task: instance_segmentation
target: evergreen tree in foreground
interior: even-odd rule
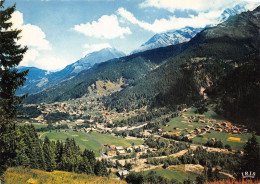
[[[46,170],[49,171],[53,171],[55,169],[56,165],[55,156],[55,152],[54,147],[55,149],[55,144],[49,140],[50,139],[46,136],[44,140],[43,146],[43,150],[46,166]]]
[[[255,135],[254,134],[251,138],[250,137],[244,147],[244,151],[241,164],[241,169],[239,175],[241,178],[241,173],[244,172],[255,172],[255,180],[256,178],[260,179],[260,148]]]
[[[25,77],[29,71],[20,72],[13,68],[17,67],[23,58],[23,54],[26,52],[27,48],[17,44],[17,40],[20,39],[19,35],[22,30],[13,29],[10,21],[12,13],[15,11],[15,4],[11,7],[4,9],[4,1],[0,1],[0,176],[7,167],[15,164],[14,158],[16,157],[17,139],[17,131],[15,125],[14,120],[16,116],[16,107],[18,103],[20,103],[24,96],[20,97],[14,95],[19,86],[23,85],[26,79]]]

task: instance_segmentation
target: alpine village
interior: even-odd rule
[[[157,34],[139,48],[127,55],[110,47],[90,53],[59,71],[52,72],[34,67],[19,66],[29,48],[19,43],[23,30],[12,27],[12,17],[19,5],[7,5],[7,1],[0,1],[0,184],[7,184],[142,184],[241,184],[260,184],[260,11],[260,5],[251,10],[244,10],[231,14],[220,22],[201,28],[186,27],[181,29]],[[169,44],[157,44],[167,37],[176,39]]]

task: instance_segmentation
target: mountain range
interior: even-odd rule
[[[192,38],[199,32],[206,28],[195,28],[187,26],[187,27],[176,30],[174,30],[166,32],[156,34],[146,42],[132,52],[132,54],[148,50],[166,46],[173,45],[189,41]],[[241,13],[246,11],[246,3],[242,3],[238,4],[232,8],[228,8],[223,11],[221,15],[217,20],[217,24],[223,22],[227,20],[233,16]],[[214,25],[209,25],[205,27],[210,27]]]
[[[53,86],[63,81],[71,78],[75,76],[82,71],[90,68],[96,64],[102,62],[115,58],[125,56],[125,54],[112,48],[107,48],[99,51],[93,52],[88,54],[84,57],[73,63],[67,66],[63,69],[57,72],[49,72],[45,70],[29,67],[20,67],[17,69],[24,70],[29,69],[30,71],[26,82],[24,86],[20,88],[17,92],[18,95],[27,94],[25,93],[32,94],[36,93]],[[186,27],[178,30],[169,31],[164,33],[156,34],[150,39],[146,43],[142,44],[139,48],[133,51],[132,54],[170,45],[174,45],[188,41],[192,38],[199,32],[205,28],[198,28]],[[229,19],[229,18],[246,10],[245,7],[246,3],[242,4],[239,4],[231,9],[225,9],[221,15],[218,20],[219,23]]]
[[[156,48],[163,47],[171,45],[175,45],[181,43],[189,41],[192,38],[199,32],[204,28],[198,28],[186,27],[181,29],[167,32],[158,34],[156,34],[150,39],[145,43],[141,45],[138,49],[135,50],[131,53],[136,53],[144,51],[149,50]]]
[[[104,62],[108,60],[125,56],[125,54],[113,48],[106,48],[99,51],[96,51],[88,54],[84,57],[73,63],[67,66],[63,69],[59,71],[55,72],[49,72],[45,70],[39,69],[35,67],[18,67],[19,70],[23,71],[28,69],[29,71],[25,85],[20,88],[17,92],[18,95],[27,94],[25,93],[33,94],[41,91],[57,84],[63,81],[71,78],[75,76],[79,73],[84,70],[86,70],[92,67],[96,64]]]
[[[188,42],[159,48],[138,53],[105,62],[94,66],[88,70],[84,70],[71,79],[64,81],[53,87],[34,95],[29,96],[25,101],[27,103],[33,103],[63,101],[74,98],[78,98],[88,94],[101,80],[104,85],[104,89],[107,82],[121,85],[121,90],[109,96],[103,98],[102,100],[108,109],[114,109],[118,111],[131,110],[145,106],[149,108],[162,107],[176,108],[180,105],[190,105],[203,102],[203,91],[215,91],[210,88],[220,82],[229,74],[233,73],[236,68],[241,68],[242,72],[249,68],[248,65],[259,66],[259,62],[260,46],[260,6],[253,11],[248,11],[232,17],[220,24],[205,29],[200,32]],[[248,122],[253,120],[260,121],[254,116],[248,117],[247,111],[240,111],[245,107],[241,106],[242,109],[235,111],[244,114],[242,120]],[[240,90],[246,90],[251,96],[255,96],[256,91],[249,90],[250,87],[246,87]],[[211,99],[219,99],[223,102],[223,94],[214,95],[214,92]],[[242,86],[247,86],[244,81],[236,81]],[[246,108],[250,109],[255,105],[249,105],[244,103]],[[230,107],[229,112],[235,114]],[[229,83],[230,87],[235,84]],[[226,115],[231,118],[235,116]],[[253,82],[253,86],[258,84]],[[237,100],[243,97],[239,96]],[[250,74],[250,71],[245,72]]]

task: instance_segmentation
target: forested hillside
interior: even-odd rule
[[[255,56],[251,56],[251,58],[244,58],[245,62],[242,62],[236,67],[223,77],[219,78],[215,84],[208,88],[206,92],[216,105],[216,110],[223,115],[233,121],[238,122],[254,129],[257,131],[260,130],[260,121],[259,123],[260,116],[259,112],[260,102],[260,67],[259,63],[260,59],[259,55]]]
[[[236,65],[239,62],[245,61],[252,54],[259,55],[259,25],[258,16],[259,8],[252,12],[248,12],[235,16],[227,21],[214,27],[206,29],[193,38],[190,42],[186,43],[190,46],[186,50],[177,56],[173,57],[160,67],[153,71],[137,82],[133,86],[129,87],[107,99],[106,106],[112,109],[115,108],[120,111],[124,109],[133,109],[145,105],[162,106],[166,105],[171,106],[178,104],[191,104],[202,99],[202,92],[201,90],[211,86],[218,79],[230,72]]]
[[[148,73],[153,70],[157,67],[166,59],[174,55],[176,55],[187,48],[186,43],[181,45],[171,46],[165,48],[161,48],[140,53],[117,59],[115,59],[99,64],[88,70],[84,70],[75,77],[73,79],[65,81],[51,88],[35,95],[31,95],[23,102],[28,103],[53,102],[67,100],[71,98],[78,98],[89,92],[87,88],[94,83],[99,80],[108,80],[112,82],[119,82],[120,79],[123,78],[125,84],[130,84],[146,75]]]
[[[205,98],[203,93],[206,88],[210,89],[212,85],[217,89],[228,88],[228,85],[222,86],[220,81],[224,80],[225,76],[234,75],[236,66],[247,66],[254,62],[253,67],[247,67],[247,72],[257,76],[252,70],[259,65],[260,31],[259,14],[260,6],[253,11],[249,11],[235,16],[216,26],[205,29],[188,42],[182,44],[151,50],[102,63],[89,70],[83,71],[73,78],[38,94],[29,96],[25,101],[27,103],[33,103],[63,101],[74,98],[78,98],[88,94],[88,87],[92,85],[97,81],[109,81],[119,83],[119,80],[123,79],[124,83],[121,91],[104,98],[105,106],[109,109],[114,109],[118,111],[131,110],[145,106],[152,108],[166,106],[172,108],[182,104],[191,105],[202,102]],[[255,104],[249,105],[248,112],[253,112],[260,106],[251,100]],[[227,110],[225,113],[229,118],[234,119],[232,111]],[[221,104],[229,106],[221,97],[222,93],[217,98],[222,100]],[[252,115],[245,112],[244,116],[241,120],[249,121],[244,118]],[[250,82],[255,84],[260,81],[256,78]],[[248,88],[244,88],[240,93],[246,93]],[[257,90],[253,90],[254,96],[257,97]],[[235,111],[241,112],[243,108]],[[240,78],[235,77],[235,80],[240,80]],[[246,79],[251,80],[251,78]]]

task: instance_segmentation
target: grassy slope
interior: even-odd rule
[[[94,132],[88,135],[82,132],[78,132],[70,131],[67,132],[63,131],[59,132],[54,131],[50,132],[47,132],[39,133],[41,139],[44,139],[45,136],[47,136],[52,140],[60,140],[65,141],[67,137],[71,139],[74,138],[76,142],[80,147],[82,149],[88,149],[93,150],[96,156],[100,156],[100,149],[101,147],[99,143],[91,138],[91,136],[98,140],[104,144],[109,144],[109,145],[113,144],[119,146],[131,146],[132,143],[136,144],[134,145],[139,145],[143,143],[143,141],[141,140],[128,140],[123,138],[110,135],[106,134],[102,134]]]
[[[196,137],[193,139],[193,143],[197,143],[202,144],[206,143],[209,139],[214,138],[215,138],[222,141],[224,145],[228,144],[234,149],[238,150],[242,150],[244,145],[247,141],[252,135],[249,133],[237,134],[233,134],[229,133],[212,131],[212,133],[208,133],[203,135],[203,137]],[[197,122],[189,123],[184,123],[188,121],[181,117],[175,117],[177,118],[172,118],[168,124],[169,125],[168,127],[162,126],[163,129],[167,131],[178,132],[186,134],[188,133],[182,130],[185,128],[187,128],[189,132],[195,128],[202,128],[206,126],[206,124]],[[208,112],[204,113],[206,119],[216,119],[218,123],[219,122],[227,121],[226,119],[221,116],[220,116],[210,109]],[[195,110],[197,109],[193,108],[191,110],[187,110],[189,111],[183,114],[187,117],[192,116],[196,116]],[[229,137],[234,137],[241,138],[240,142],[231,141],[227,140]],[[174,130],[174,126],[180,128],[180,130]],[[260,136],[256,136],[258,141],[259,143],[260,141]],[[212,123],[208,123],[209,126]]]
[[[193,140],[194,143],[205,143],[209,140],[208,139],[214,138],[218,138],[217,139],[222,141],[224,145],[227,144],[228,144],[233,148],[231,149],[242,150],[243,148],[248,139],[252,137],[252,134],[248,133],[244,134],[235,134],[220,132],[213,132],[210,134],[206,134],[202,137],[195,137]],[[230,137],[242,138],[240,142],[226,140]],[[257,137],[257,141],[260,142],[260,136],[255,136]]]
[[[79,174],[68,172],[61,171],[47,172],[39,170],[23,168],[21,167],[17,167],[19,168],[8,168],[8,169],[4,174],[4,176],[5,184],[26,184],[24,183],[37,184],[43,183],[46,184],[59,184],[63,183],[64,184],[94,184],[98,183],[115,184],[124,184],[127,182],[120,180],[111,179],[104,177],[99,177],[83,174]]]
[[[190,123],[186,123],[188,122],[187,118],[186,120],[182,117],[175,117],[177,118],[172,118],[168,124],[170,126],[166,127],[161,127],[164,129],[162,130],[168,131],[177,132],[181,131],[182,133],[181,129],[182,129],[187,128],[189,132],[195,128],[202,128],[206,126],[206,124],[197,122]],[[216,114],[214,111],[210,110],[202,115],[206,118],[204,119],[215,119],[219,121],[224,121],[226,120],[222,117]],[[195,113],[196,108],[193,108],[184,113],[184,116],[188,117],[192,116],[196,116],[200,115]],[[174,130],[174,127],[176,127],[180,128],[180,130]],[[210,123],[209,124],[210,126]]]
[[[184,181],[189,179],[194,181],[198,175],[194,173],[190,172],[185,172],[184,170],[180,170],[173,168],[165,169],[161,168],[157,168],[152,170],[146,171],[143,173],[147,174],[151,171],[155,171],[158,175],[165,177],[171,180],[173,180],[171,179],[177,180],[177,181],[182,183]]]
[[[85,133],[81,132],[67,131],[69,132],[60,131],[62,132],[51,131],[53,132],[44,132],[42,136],[41,135],[41,139],[44,139],[45,136],[47,136],[52,140],[60,140],[65,141],[67,138],[72,139],[72,138],[76,140],[77,145],[79,145],[82,150],[84,149],[88,149],[93,150],[96,156],[99,156],[100,146],[97,142],[89,138]]]
[[[186,180],[190,179],[191,181],[195,181],[197,176],[202,172],[202,170],[186,171],[184,169],[184,165],[181,165],[175,168],[171,167],[170,167],[166,169],[160,168],[153,169],[148,171],[145,171],[144,174],[148,174],[150,171],[154,171],[159,175],[168,178],[170,180],[176,180],[181,183],[182,183]],[[227,179],[226,175],[220,174],[220,178],[223,179]]]
[[[139,145],[143,144],[144,141],[142,140],[128,140],[124,138],[119,137],[110,135],[108,134],[102,134],[94,132],[90,134],[92,135],[92,136],[97,139],[104,144],[114,145],[126,147],[131,146],[133,142],[135,145]]]

